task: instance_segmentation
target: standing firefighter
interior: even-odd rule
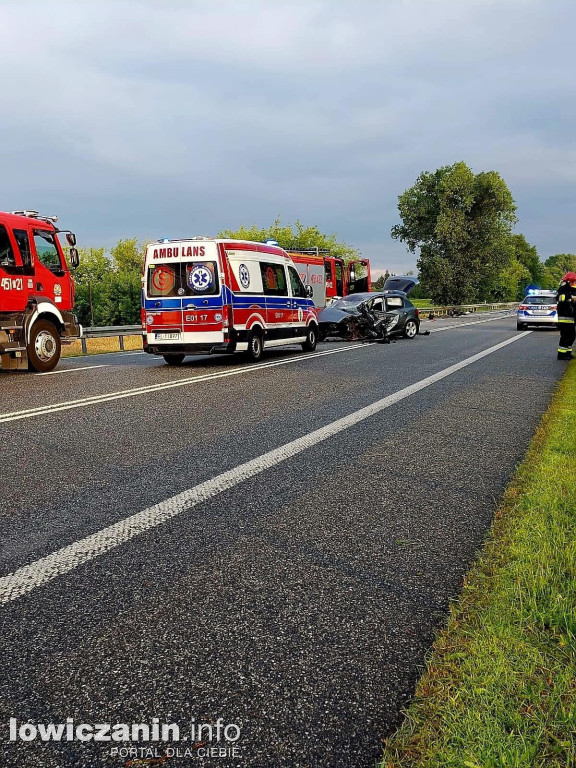
[[[575,340],[576,334],[575,318],[576,308],[576,273],[572,272],[568,272],[563,277],[558,290],[557,301],[558,322],[560,331],[560,339],[558,349],[558,359],[572,359],[572,346]]]

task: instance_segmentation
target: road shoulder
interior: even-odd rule
[[[571,364],[498,511],[487,544],[466,579],[460,600],[453,606],[447,627],[438,637],[401,729],[386,740],[382,768],[441,768],[449,766],[571,766],[576,764],[576,491],[574,479],[576,452],[576,365]]]

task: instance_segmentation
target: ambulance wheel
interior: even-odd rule
[[[43,373],[51,371],[55,368],[59,361],[61,352],[61,341],[59,333],[53,324],[46,320],[39,320],[33,325],[27,350],[29,365],[31,369],[39,373]]]
[[[185,357],[185,354],[167,354],[163,356],[165,361],[168,365],[172,365],[177,366],[181,365]]]
[[[262,358],[263,350],[263,344],[262,335],[257,331],[253,331],[249,333],[248,342],[248,346],[247,353],[248,357],[251,362],[258,362]]]
[[[317,329],[315,325],[311,324],[308,328],[306,336],[306,341],[301,344],[303,351],[308,352],[312,352],[316,349],[317,341]]]

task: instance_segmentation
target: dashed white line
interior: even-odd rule
[[[137,513],[0,578],[0,604],[6,604],[30,592],[52,580],[114,549],[140,534],[165,522],[266,470],[369,418],[415,393],[457,372],[483,358],[526,336],[530,332],[523,332],[373,403],[304,436],[294,440],[181,493]]]

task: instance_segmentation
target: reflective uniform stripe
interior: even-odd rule
[[[575,321],[575,319],[573,318],[567,318],[559,317],[557,321],[557,322],[562,323],[572,323],[572,325]]]
[[[572,348],[570,347],[558,347],[558,352],[561,353],[570,353],[572,352]]]

